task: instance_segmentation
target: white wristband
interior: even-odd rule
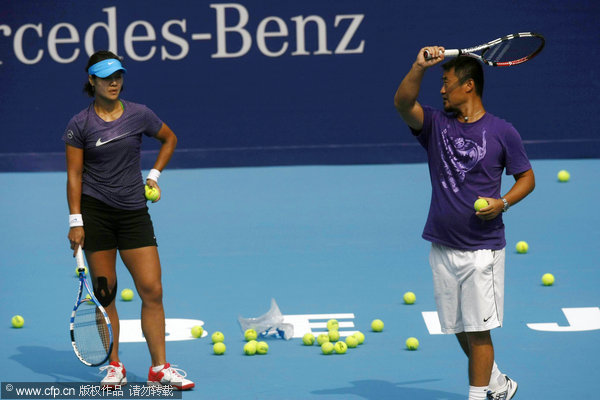
[[[156,181],[154,182],[158,182],[158,178],[160,177],[161,173],[159,170],[155,169],[151,169],[148,174],[146,179],[150,179]]]
[[[69,225],[72,229],[72,227],[77,227],[85,225],[83,223],[82,214],[70,214],[69,217]]]

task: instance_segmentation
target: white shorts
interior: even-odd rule
[[[501,326],[503,320],[505,249],[499,250],[487,250],[465,251],[455,249],[433,243],[429,259],[433,274],[434,291],[442,333],[453,334],[463,332],[478,332],[485,331]]]

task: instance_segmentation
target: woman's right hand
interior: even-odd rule
[[[73,251],[73,257],[75,257],[79,246],[83,249],[85,236],[85,232],[82,226],[69,228],[68,238],[70,242],[70,247]]]

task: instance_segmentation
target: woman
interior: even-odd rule
[[[174,368],[166,361],[165,346],[165,318],[162,300],[161,269],[153,227],[147,208],[140,162],[142,134],[153,137],[162,143],[157,159],[146,180],[146,184],[160,191],[157,183],[160,173],[170,160],[178,140],[173,131],[145,106],[120,99],[125,71],[118,56],[108,51],[98,51],[90,57],[86,69],[89,77],[84,90],[95,101],[71,119],[63,136],[66,147],[67,177],[67,198],[70,212],[68,240],[75,253],[80,245],[84,249],[91,276],[95,295],[107,311],[114,330],[114,345],[109,358],[110,364],[100,369],[107,372],[101,384],[111,387],[127,384],[126,371],[118,356],[119,320],[115,304],[117,289],[116,262],[117,251],[132,277],[142,302],[141,321],[143,333],[146,339],[152,363],[148,376],[148,384],[170,385],[179,390],[190,390],[195,384],[185,378],[185,372]]]

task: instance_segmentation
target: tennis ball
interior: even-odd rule
[[[197,326],[193,326],[191,330],[191,333],[194,338],[201,338],[204,330],[203,331],[203,327],[199,325],[195,325]]]
[[[253,329],[247,329],[244,334],[244,337],[246,341],[256,340],[257,338],[257,332]]]
[[[327,355],[331,354],[334,350],[334,344],[330,342],[324,342],[321,346],[322,353],[326,355]]]
[[[158,200],[160,192],[157,188],[148,186],[149,185],[145,185],[145,195],[146,199],[151,201],[154,202]]]
[[[214,344],[213,347],[214,354],[219,355],[221,355],[225,353],[226,349],[226,347],[224,343],[222,342],[218,342]]]
[[[335,330],[339,330],[339,322],[335,319],[329,319],[327,323],[327,327],[328,331]]]
[[[411,337],[406,340],[406,348],[409,350],[417,350],[419,346],[419,340],[413,337]]]
[[[315,338],[313,334],[311,333],[307,333],[303,336],[302,340],[304,345],[308,346],[312,346],[314,344],[315,340]]]
[[[342,341],[335,342],[334,349],[337,354],[345,354],[347,350],[348,347],[346,343]]]
[[[480,198],[476,200],[474,204],[474,209],[477,211],[479,211],[484,208],[488,206],[490,204],[484,199]]]
[[[330,330],[328,333],[329,341],[331,342],[335,342],[339,340],[340,336],[339,331],[335,330]]]
[[[90,294],[87,294],[84,299],[84,300],[88,300],[86,302],[86,304],[90,305],[94,305],[94,303],[91,299],[91,298]]]
[[[568,182],[570,179],[570,174],[568,171],[564,170],[560,170],[557,175],[558,181],[561,182]]]
[[[17,328],[22,328],[24,324],[24,318],[20,315],[16,315],[12,317],[11,321],[12,327]]]
[[[524,241],[518,241],[516,245],[516,249],[517,253],[522,254],[524,254],[528,252],[528,243]]]
[[[555,281],[555,277],[550,273],[547,273],[542,276],[542,282],[544,286],[551,286],[553,285]]]
[[[374,332],[380,332],[383,330],[384,326],[384,325],[383,321],[379,319],[372,320],[371,327]]]
[[[319,334],[317,338],[317,343],[321,346],[325,343],[330,341],[329,336],[328,334]]]
[[[253,355],[255,354],[257,350],[256,342],[257,341],[251,340],[244,345],[243,350],[246,355]]]
[[[217,331],[213,333],[211,337],[213,343],[215,343],[224,342],[225,338],[222,332]]]
[[[268,354],[267,353],[269,348],[268,344],[264,341],[261,341],[256,344],[256,353],[260,355]]]
[[[359,345],[364,343],[365,337],[365,336],[362,332],[358,331],[353,334],[353,335],[357,340]]]
[[[87,276],[88,272],[88,270],[87,266],[84,266],[84,276]],[[79,277],[79,273],[78,268],[77,266],[75,269],[75,274],[78,278]]]
[[[407,304],[411,305],[415,303],[416,299],[416,297],[414,293],[412,292],[406,292],[403,297],[405,304]]]
[[[348,348],[356,348],[358,345],[358,339],[353,335],[351,335],[346,337],[345,342]]]
[[[131,289],[127,288],[126,288],[121,291],[121,296],[122,300],[126,301],[130,301],[133,299],[134,295],[133,291]]]

